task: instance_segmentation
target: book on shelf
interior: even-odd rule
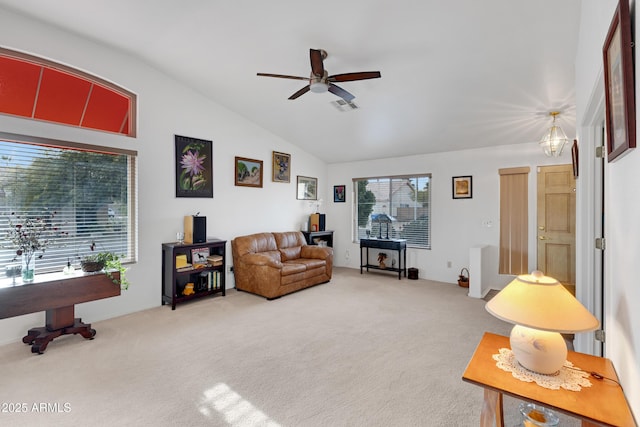
[[[178,272],[191,271],[195,269],[191,264],[187,264],[179,268],[176,268],[177,273]]]
[[[215,266],[217,266],[222,265],[223,257],[220,255],[213,254],[208,256],[207,257],[207,261],[210,265]]]
[[[219,271],[209,271],[207,277],[207,289],[211,291],[212,290],[217,290],[221,288],[221,275]]]
[[[190,262],[189,264],[188,262],[186,254],[177,254],[175,258],[175,265],[176,269],[185,268],[183,267],[191,266]]]

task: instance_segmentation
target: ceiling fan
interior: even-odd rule
[[[260,76],[303,80],[308,80],[309,84],[291,95],[288,99],[293,100],[310,91],[316,93],[322,93],[328,91],[350,103],[356,97],[333,83],[335,82],[344,82],[369,79],[380,78],[382,74],[378,71],[362,72],[358,72],[339,74],[329,76],[327,70],[324,68],[323,61],[327,56],[327,51],[320,49],[310,49],[311,72],[310,77],[302,77],[276,74],[266,73],[256,73]]]

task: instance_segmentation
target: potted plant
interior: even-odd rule
[[[126,267],[123,266],[121,262],[122,255],[118,255],[112,252],[98,252],[82,257],[81,262],[81,267],[84,272],[95,272],[104,270],[105,274],[116,284],[118,284],[124,290],[128,289],[129,283],[126,277]],[[112,274],[115,270],[120,273],[119,280]]]
[[[21,276],[24,282],[33,282],[35,271],[35,259],[41,259],[47,247],[53,243],[54,232],[58,230],[50,224],[55,214],[46,211],[42,216],[22,216],[18,215],[13,211],[9,217],[9,227],[7,233],[7,240],[11,242],[12,246],[15,251],[14,257],[12,261],[16,261],[19,256],[22,260]]]

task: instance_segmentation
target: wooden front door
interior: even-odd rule
[[[576,205],[575,194],[576,188],[572,165],[545,166],[538,168],[537,189],[537,237],[538,241],[537,250],[537,268],[546,275],[554,278],[565,285],[571,290],[575,290],[575,210]]]

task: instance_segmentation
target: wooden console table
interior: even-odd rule
[[[93,339],[96,333],[90,324],[83,323],[81,319],[74,317],[74,305],[91,301],[120,295],[120,286],[114,283],[112,279],[103,273],[84,273],[80,271],[70,276],[59,273],[38,275],[33,283],[23,283],[19,280],[15,282],[4,280],[0,282],[0,319],[43,311],[46,312],[46,326],[29,329],[27,335],[22,339],[25,344],[31,344],[32,353],[42,354],[50,342],[57,337],[67,334],[79,334],[88,339]],[[119,280],[119,272],[112,272],[113,277]]]
[[[377,239],[360,239],[360,272],[363,273],[363,268],[366,268],[368,273],[370,268],[386,271],[398,272],[398,279],[400,280],[403,272],[405,277],[407,276],[406,261],[406,239]],[[369,262],[369,248],[380,249],[385,249],[399,252],[398,253],[398,266],[382,268]],[[365,253],[364,258],[363,257],[363,248]]]
[[[604,379],[588,378],[593,386],[583,388],[579,391],[560,390],[551,390],[540,386],[535,383],[527,383],[513,377],[511,373],[498,368],[492,356],[498,353],[500,348],[510,348],[508,337],[485,333],[463,375],[463,380],[484,388],[484,402],[480,420],[481,427],[495,426],[504,427],[503,406],[503,394],[547,407],[582,420],[582,426],[614,426],[623,427],[636,425],[621,387],[616,383],[618,379],[611,361],[605,358],[569,351],[567,358],[574,366],[588,372],[595,372],[605,377]]]

